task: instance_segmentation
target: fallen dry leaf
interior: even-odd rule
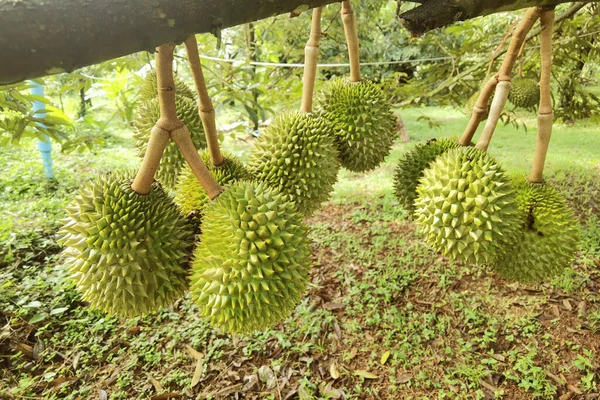
[[[412,376],[407,374],[402,374],[404,375],[400,375],[399,378],[397,378],[396,382],[399,384],[404,384],[409,382],[412,378]]]
[[[74,377],[68,377],[70,378],[64,377],[60,377],[53,380],[49,383],[51,385],[49,386],[57,387],[61,385],[66,382],[70,382],[78,380],[78,378]]]
[[[390,351],[387,351],[383,353],[380,361],[382,365],[385,365],[390,356]]]
[[[81,354],[82,353],[77,353],[74,358],[72,364],[73,369],[75,370],[77,369]]]
[[[17,343],[15,346],[17,352],[21,352],[25,357],[32,359],[34,359],[33,350],[33,348],[27,344],[23,343]]]
[[[151,400],[166,400],[179,399],[183,398],[183,396],[179,394],[175,393],[164,393],[166,394],[156,395],[151,397]]]
[[[186,350],[190,356],[197,360],[200,360],[204,358],[204,355],[196,350],[190,346],[186,344],[185,346]]]
[[[336,362],[333,362],[330,366],[330,375],[334,380],[338,379],[340,375],[338,370]]]
[[[356,370],[355,373],[355,375],[362,377],[366,379],[376,379],[380,378],[376,375],[368,371],[364,370]]]
[[[356,356],[358,352],[358,350],[354,347],[353,349],[352,347],[349,357],[350,360],[356,357]]]
[[[165,390],[164,389],[160,383],[160,382],[156,380],[156,379],[149,375],[148,374],[148,379],[158,393],[159,393]]]
[[[199,382],[203,372],[203,368],[202,359],[197,359],[194,374],[191,382],[191,386],[192,388],[196,386]]]
[[[323,308],[330,311],[335,310],[341,309],[345,308],[345,305],[341,303],[330,302],[323,304]]]

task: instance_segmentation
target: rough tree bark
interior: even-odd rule
[[[566,2],[559,0],[521,0],[517,1],[509,0],[490,0],[486,1],[474,0],[422,0],[417,2],[422,5],[402,14],[398,18],[401,24],[414,35],[420,35],[430,30],[442,27],[456,22],[503,11],[507,11],[535,6],[554,6]]]
[[[296,13],[340,0],[128,0],[124,1],[104,0],[0,0],[0,84],[6,84],[55,73],[65,72],[143,50],[153,51],[156,46],[168,42],[183,42],[190,34],[216,31],[226,28],[289,12]],[[567,0],[496,0],[488,1],[464,0],[421,0],[422,5],[400,16],[402,22],[415,34],[459,20],[511,9],[517,9],[534,5],[544,5],[562,3]]]

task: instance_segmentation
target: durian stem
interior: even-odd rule
[[[552,68],[552,41],[553,27],[555,15],[554,9],[545,9],[541,15],[541,22],[542,30],[540,42],[541,46],[541,63],[540,88],[540,104],[539,102],[536,148],[532,169],[528,180],[533,183],[542,183],[544,167],[552,132],[553,120],[553,114],[550,85]]]
[[[481,150],[487,150],[490,142],[507,100],[511,85],[510,79],[508,80],[498,82],[487,120],[483,131],[477,143],[476,147]]]
[[[162,128],[169,131],[176,128],[182,124],[177,117],[176,110],[175,95],[176,97],[173,73],[173,52],[175,48],[175,44],[170,43],[159,46],[156,50],[156,63],[157,85],[158,95],[160,107],[160,119],[156,124]]]
[[[151,131],[150,137],[144,157],[131,187],[136,193],[143,194],[149,193],[164,150],[168,143],[171,130],[183,124],[177,119],[175,103],[175,89],[174,80],[172,72],[174,44],[165,44],[158,47],[156,51],[157,86],[160,106],[160,117]]]
[[[221,187],[211,174],[201,159],[193,143],[189,130],[184,125],[182,127],[171,132],[171,138],[174,140],[189,166],[201,185],[204,189],[211,200],[212,200],[219,196],[223,191],[222,187]]]
[[[467,126],[463,134],[459,139],[458,144],[462,146],[466,146],[470,145],[474,135],[479,125],[487,112],[489,99],[496,87],[498,82],[497,80],[497,76],[494,76],[488,80],[486,84],[481,90],[476,102],[473,107],[473,111]]]
[[[131,186],[132,190],[139,194],[147,194],[151,191],[151,187],[163,153],[170,139],[170,133],[155,125],[152,129],[146,151],[139,170],[138,171]]]
[[[219,144],[216,124],[215,111],[207,90],[205,79],[203,73],[199,55],[197,41],[194,34],[185,41],[185,45],[188,59],[193,76],[199,99],[198,107],[203,126],[212,165],[217,166],[222,165],[224,161]]]
[[[527,34],[540,15],[541,11],[541,7],[533,7],[528,10],[513,33],[509,47],[499,71],[493,78],[489,80],[485,87],[482,91],[474,107],[474,111],[466,129],[459,141],[460,145],[466,145],[470,143],[485,113],[492,89],[488,87],[495,84],[496,90],[488,118],[482,135],[477,145],[478,148],[486,150],[490,142],[499,119],[506,102],[510,88],[510,77],[521,47],[525,40]],[[507,82],[507,84],[500,86],[501,82]]]
[[[510,77],[519,54],[519,51],[526,38],[527,34],[535,23],[539,18],[542,11],[542,7],[533,7],[528,9],[525,15],[515,30],[507,52],[498,73],[499,81],[510,81]]]
[[[356,26],[356,19],[351,0],[342,0],[341,14],[348,48],[350,67],[350,82],[359,82],[362,80],[360,70],[360,58],[358,34]]]
[[[305,58],[303,78],[303,86],[302,99],[300,111],[307,113],[312,113],[313,107],[313,101],[314,91],[317,73],[317,65],[319,53],[319,43],[322,35],[321,28],[321,23],[322,7],[313,9],[313,11],[310,36],[305,48]]]

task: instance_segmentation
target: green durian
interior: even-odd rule
[[[60,232],[63,246],[62,260],[77,288],[92,307],[108,313],[124,317],[135,317],[159,310],[181,297],[187,289],[187,267],[194,238],[188,222],[180,214],[177,207],[157,182],[153,183],[151,192],[143,196],[130,189],[135,173],[113,173],[104,175],[85,185],[67,211],[67,218]]]
[[[210,200],[208,196],[189,166],[185,165],[181,171],[175,189],[175,201],[178,205],[183,213],[186,214],[196,211],[201,213]],[[216,167],[211,164],[209,151],[200,151],[200,157],[218,183],[222,186],[227,186],[239,180],[250,180],[253,178],[251,174],[239,158],[223,152],[224,163]]]
[[[520,220],[515,192],[510,180],[502,168],[490,154],[473,147],[461,147],[442,154],[426,169],[417,189],[417,198],[415,202],[415,215],[418,230],[432,247],[453,259],[469,263],[491,263],[507,249],[507,245],[513,242],[520,225]]]
[[[142,87],[140,91],[140,99],[143,101],[153,99],[158,97],[157,82],[157,76],[155,71],[151,71],[146,74]],[[196,95],[184,81],[176,75],[174,75],[175,89],[176,97],[185,97],[195,101]]]
[[[468,118],[470,118],[473,112],[473,109],[480,94],[480,91],[478,91],[472,95],[467,101],[465,105],[465,112]],[[482,120],[486,120],[488,117],[493,98],[493,94],[488,100],[488,104],[487,109]]]
[[[527,109],[535,108],[539,104],[540,98],[540,92],[537,80],[522,78],[517,78],[512,81],[511,89],[508,96],[508,100],[516,107]]]
[[[335,78],[328,83],[318,97],[318,112],[334,125],[334,135],[339,152],[341,165],[348,170],[358,172],[369,171],[381,164],[389,153],[398,134],[395,130],[396,121],[388,98],[378,85],[368,80],[364,80],[354,83],[344,78]]]
[[[505,254],[496,260],[492,267],[505,279],[514,280],[522,282],[538,282],[552,277],[559,274],[573,262],[578,248],[580,237],[580,232],[572,212],[558,190],[547,184],[533,184],[520,177],[517,186],[517,198],[521,215],[521,224],[516,241]]]
[[[140,104],[136,118],[133,122],[133,135],[138,152],[138,156],[143,157],[145,153],[150,135],[151,130],[160,117],[160,108],[158,98],[145,101]],[[206,148],[206,142],[202,122],[200,118],[197,106],[196,101],[185,97],[180,97],[176,99],[177,116],[187,127],[190,132],[193,142],[197,149]],[[174,142],[170,140],[164,152],[157,172],[156,177],[166,188],[172,188],[175,184],[179,173],[185,162],[183,157]]]
[[[286,196],[264,183],[238,181],[232,185],[216,199],[206,206],[203,221],[203,231],[200,243],[195,252],[192,264],[191,287],[192,298],[200,308],[202,316],[208,318],[209,322],[229,332],[248,332],[264,329],[286,318],[303,297],[309,277],[311,251],[309,246],[308,231],[294,205]]]
[[[333,128],[329,122],[316,114],[310,114],[298,111],[292,111],[279,115],[265,130],[258,139],[249,160],[249,167],[251,172],[257,180],[266,182],[270,185],[289,197],[297,206],[298,211],[305,215],[310,215],[328,198],[336,181],[339,168],[338,153],[331,134]]]
[[[394,192],[396,196],[401,202],[407,211],[414,214],[414,201],[416,197],[416,189],[425,169],[440,155],[450,150],[458,147],[458,137],[450,137],[439,139],[432,139],[423,144],[419,144],[413,149],[406,152],[400,160],[396,168],[394,176]]]

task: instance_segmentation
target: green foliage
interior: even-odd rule
[[[33,137],[44,141],[46,135],[52,139],[60,141],[65,138],[63,130],[72,126],[70,118],[58,109],[52,107],[48,98],[31,94],[30,90],[34,85],[23,82],[7,86],[0,86],[0,146],[5,146],[9,144],[17,144],[24,138]],[[33,101],[38,101],[44,103],[46,107],[46,111],[33,111]]]

